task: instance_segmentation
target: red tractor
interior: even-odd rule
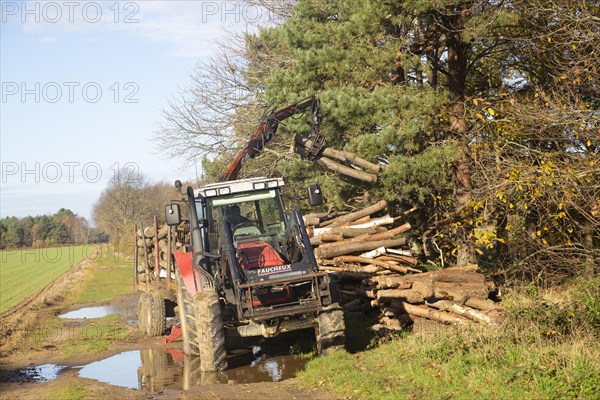
[[[315,329],[317,349],[320,355],[344,346],[344,322],[343,311],[339,304],[339,289],[326,273],[319,270],[300,211],[296,209],[286,214],[281,192],[284,183],[282,178],[257,178],[234,180],[244,161],[262,150],[263,146],[271,140],[280,121],[311,106],[313,113],[313,129],[311,143],[322,146],[322,138],[318,132],[318,101],[312,98],[303,102],[293,104],[264,117],[248,145],[238,153],[220,183],[204,185],[196,189],[187,187],[185,208],[189,210],[189,234],[182,236],[189,238],[189,242],[183,243],[174,251],[174,284],[185,353],[200,355],[202,371],[224,370],[227,366],[225,343],[229,338],[256,336],[271,337],[283,332],[309,328]],[[154,334],[165,325],[155,320],[164,318],[164,299],[169,297],[164,289],[162,296],[151,290],[140,298],[140,324],[147,333]],[[166,221],[169,226],[179,226],[184,220],[179,202],[166,205]],[[309,187],[310,205],[322,204],[322,195],[318,184]]]

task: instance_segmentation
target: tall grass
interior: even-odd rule
[[[535,295],[519,290],[507,298],[507,317],[501,325],[496,327],[457,329],[441,329],[433,334],[405,334],[379,345],[374,344],[370,350],[355,354],[341,353],[312,360],[300,375],[301,382],[308,387],[323,386],[346,397],[357,399],[487,399],[491,398],[514,399],[596,399],[600,398],[600,346],[599,305],[600,279],[596,278],[590,281],[576,281],[551,301],[541,293]]]

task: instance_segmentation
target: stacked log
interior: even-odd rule
[[[494,288],[492,283],[487,281],[476,265],[458,268],[448,268],[424,273],[422,268],[418,268],[418,257],[406,248],[407,238],[403,236],[412,229],[408,222],[395,226],[403,216],[392,217],[386,213],[387,202],[381,201],[368,207],[351,213],[339,214],[324,213],[307,215],[304,220],[321,270],[328,271],[337,277],[340,284],[342,304],[346,312],[360,312],[375,313],[381,326],[391,330],[401,329],[419,319],[424,318],[446,324],[493,324],[498,315],[499,306],[488,297]]]
[[[498,319],[501,308],[498,304],[489,299],[489,294],[493,292],[494,286],[492,282],[487,281],[477,265],[449,268],[418,274],[398,274],[383,276],[376,276],[363,280],[361,288],[355,293],[360,297],[370,301],[371,305],[380,309],[383,315],[379,322],[386,327],[392,319],[413,322],[418,318],[425,318],[445,324],[461,325],[474,323],[487,324],[492,324]],[[403,324],[392,322],[391,328],[401,328]]]
[[[145,273],[147,269],[154,272],[156,261],[158,258],[158,265],[161,269],[165,269],[167,265],[167,255],[168,249],[167,238],[169,226],[163,225],[155,229],[154,225],[138,229],[136,232],[136,242],[139,260],[137,267],[137,271],[141,274]],[[156,256],[156,252],[158,252],[158,257]]]
[[[356,273],[364,273],[368,276],[392,273],[422,272],[413,268],[417,264],[417,260],[408,250],[400,248],[407,244],[407,239],[401,235],[411,230],[409,222],[393,227],[397,220],[386,213],[387,203],[383,200],[364,208],[350,213],[332,213],[310,214],[304,217],[305,224],[317,259],[322,270],[329,270],[337,273],[351,272],[350,276],[357,277]]]

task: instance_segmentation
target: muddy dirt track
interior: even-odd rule
[[[69,295],[89,277],[89,271],[98,267],[87,261],[83,261],[55,280],[35,295],[0,316],[0,399],[40,399],[68,397],[98,399],[332,399],[335,395],[317,390],[300,389],[294,376],[305,365],[306,359],[289,355],[290,346],[309,341],[306,337],[293,335],[268,342],[249,342],[228,351],[228,371],[213,374],[199,373],[199,358],[186,356],[181,349],[181,342],[161,344],[161,338],[150,338],[137,331],[137,293],[131,293],[110,302],[97,304],[72,304]],[[105,344],[105,348],[92,346]]]

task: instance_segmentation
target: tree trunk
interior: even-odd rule
[[[358,256],[339,256],[334,259],[334,261],[339,262],[351,262],[372,265],[382,267],[394,271],[402,273],[406,273],[411,269],[407,267],[399,266],[383,261],[365,258]]]
[[[470,17],[469,11],[465,9],[455,16],[449,18],[446,34],[447,38],[446,43],[448,51],[448,87],[452,101],[449,118],[451,131],[457,139],[459,144],[459,153],[455,165],[455,191],[456,209],[459,219],[465,219],[471,199],[472,186],[471,179],[471,163],[468,145],[468,128],[465,116],[465,86],[467,71],[467,44],[462,41],[461,31]],[[456,264],[460,266],[475,262],[475,254],[473,242],[469,239],[470,227],[463,223],[457,227],[456,242],[458,247]]]
[[[466,320],[448,313],[444,312],[436,311],[424,306],[420,306],[414,305],[404,302],[400,302],[399,306],[403,307],[398,311],[404,311],[410,315],[417,316],[433,320],[447,324],[464,324]]]
[[[321,246],[314,250],[317,258],[326,259],[351,253],[372,250],[378,247],[385,246],[391,247],[404,245],[406,243],[406,239],[402,238],[401,239],[389,240],[374,242],[349,242],[351,243],[340,242]]]
[[[318,159],[319,163],[325,166],[330,170],[338,172],[342,174],[362,181],[367,182],[373,183],[377,181],[377,175],[370,173],[353,169],[344,165],[337,163],[331,159],[326,157],[322,157]]]
[[[440,300],[433,303],[427,303],[428,306],[436,308],[444,311],[448,311],[455,314],[462,316],[474,321],[483,323],[488,324],[492,324],[492,319],[488,316],[478,311],[457,304],[447,300]]]
[[[370,236],[369,241],[385,240],[393,238],[393,237],[406,232],[410,230],[412,228],[411,227],[410,223],[406,223],[396,228],[389,230],[390,231],[380,233]]]
[[[469,298],[465,303],[466,306],[478,309],[487,311],[490,310],[495,310],[502,309],[502,307],[501,307],[491,300],[487,299]]]
[[[420,304],[424,303],[424,299],[422,295],[414,290],[408,289],[388,289],[384,290],[378,290],[376,294],[377,300],[381,303],[390,301],[396,299],[413,304]]]
[[[585,267],[583,272],[585,277],[591,279],[595,274],[598,267],[596,262],[594,261],[593,250],[594,252],[593,234],[594,230],[592,222],[590,220],[586,220],[583,227],[583,241],[584,247],[588,253],[586,260]]]
[[[387,206],[387,202],[383,200],[373,205],[363,209],[343,216],[336,219],[329,227],[338,227],[343,225],[343,224],[352,222],[357,220],[363,217],[368,216],[379,211],[384,210]]]
[[[338,228],[311,228],[307,229],[309,235],[314,236],[318,236],[324,234],[339,234],[346,238],[350,238],[365,234],[369,234],[369,235],[387,231],[385,227],[360,228],[344,227],[340,227]]]

